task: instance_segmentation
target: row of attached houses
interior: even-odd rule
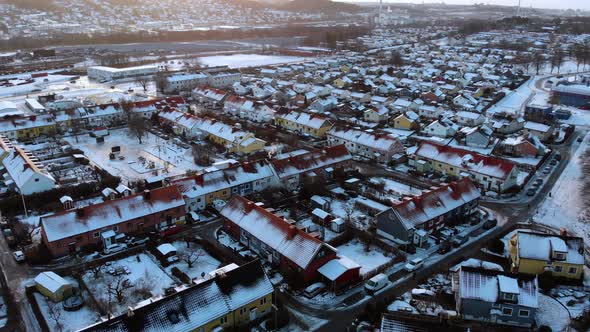
[[[176,134],[191,138],[198,137],[207,137],[214,143],[225,147],[231,152],[241,154],[248,154],[257,152],[262,150],[266,144],[266,141],[256,138],[253,133],[247,132],[235,127],[214,119],[198,117],[175,109],[169,109],[158,113],[160,123],[171,126]]]
[[[416,151],[414,163],[417,171],[422,172],[432,171],[457,178],[464,177],[469,177],[484,190],[489,191],[503,192],[517,185],[517,180],[518,170],[515,164],[511,162],[493,157],[479,154],[472,151],[449,146],[445,146],[429,142],[423,142]]]
[[[275,125],[286,129],[292,131],[318,138],[325,138],[328,132],[333,125],[333,124],[327,117],[320,115],[311,113],[292,111],[287,113],[278,115],[275,119]]]
[[[356,129],[348,128],[344,129],[338,128],[333,128],[327,133],[328,145],[333,146],[344,144],[350,153],[354,155],[358,155],[362,157],[381,162],[389,162],[394,154],[403,154],[405,150],[403,145],[399,139],[389,134],[379,134]]]
[[[262,207],[240,196],[235,196],[220,212],[224,219],[224,229],[235,239],[267,261],[272,265],[277,266],[286,277],[307,284],[326,278],[336,289],[360,280],[360,265],[351,262],[345,258],[338,257],[336,249],[300,229]]]
[[[424,191],[420,196],[406,197],[400,203],[396,203],[389,209],[380,213],[376,216],[377,222],[377,233],[385,238],[404,244],[412,244],[420,247],[424,245],[428,239],[428,234],[441,229],[449,223],[454,221],[458,218],[469,218],[476,210],[480,196],[480,192],[473,184],[469,178],[464,178],[456,182],[452,182],[432,190]]]
[[[127,312],[118,316],[100,322],[80,330],[85,332],[158,331],[186,331],[213,332],[225,330],[237,330],[246,328],[249,324],[259,322],[269,316],[273,312],[274,294],[273,286],[259,261],[253,261],[241,266],[231,264],[209,273],[208,278],[188,287],[178,287],[172,294],[142,302],[134,307],[129,307]]]
[[[0,163],[6,171],[3,176],[3,180],[8,187],[16,189],[20,194],[27,195],[47,191],[56,188],[57,184],[55,178],[28,152],[21,148],[14,146],[5,136],[0,136]]]
[[[244,97],[236,96],[228,96],[224,103],[224,111],[229,114],[234,115],[240,118],[249,120],[255,122],[260,122],[269,123],[274,119],[275,111],[261,102],[257,102]]]
[[[137,234],[144,234],[150,231],[166,232],[185,222],[185,202],[177,186],[169,186],[131,195],[97,204],[75,209],[71,209],[42,217],[40,221],[42,240],[53,257],[58,257],[77,252],[87,246],[106,246],[113,244],[116,234],[123,233],[132,235]]]

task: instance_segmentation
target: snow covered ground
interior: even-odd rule
[[[587,244],[590,239],[590,229],[587,223],[581,222],[580,216],[584,209],[584,201],[581,194],[582,186],[582,172],[580,163],[584,152],[589,148],[590,142],[590,134],[586,134],[584,140],[578,147],[569,163],[553,187],[551,192],[551,196],[547,195],[534,217],[537,222],[552,226],[558,229],[564,228],[578,236],[582,236]]]
[[[201,63],[208,66],[221,66],[226,65],[232,68],[252,67],[279,64],[303,62],[312,58],[289,56],[264,55],[252,54],[234,54],[232,55],[223,55],[203,57],[200,58]]]
[[[187,262],[181,260],[165,268],[170,275],[173,267],[176,267],[186,274],[192,279],[201,278],[203,273],[206,274],[218,268],[221,264],[218,260],[211,256],[202,248],[191,242],[188,249],[185,241],[178,241],[171,244],[177,249],[177,254],[180,258],[183,255],[193,255],[195,261],[189,269]]]
[[[100,320],[100,315],[96,310],[91,309],[89,295],[85,292],[81,292],[85,302],[83,307],[76,311],[66,311],[63,307],[62,302],[58,303],[54,303],[36,291],[34,295],[40,310],[47,324],[51,331],[73,332],[88,326]],[[58,317],[62,328],[58,328],[56,320],[51,317]],[[76,285],[77,283],[74,278],[66,277],[66,279]],[[50,315],[50,306],[53,306],[53,309],[56,314]]]
[[[548,296],[540,293],[538,298],[539,304],[536,313],[536,320],[538,325],[541,326],[545,325],[550,327],[552,331],[558,332],[566,330],[569,323],[569,315],[567,310],[560,303]]]
[[[115,297],[111,296],[112,312],[116,315],[125,312],[129,306],[133,306],[143,300],[152,296],[157,296],[163,295],[166,288],[176,285],[176,282],[163,270],[158,265],[149,255],[143,253],[132,256],[111,262],[103,267],[96,277],[92,271],[87,271],[82,277],[89,290],[98,301],[108,305],[109,299],[109,295],[107,291],[109,285],[114,285],[120,278],[129,280],[132,287],[124,292],[125,296],[122,302],[118,303]],[[121,277],[114,276],[111,272],[118,269],[125,269],[128,273],[122,274]],[[142,290],[146,290],[152,295],[148,296]]]
[[[183,149],[150,133],[142,139],[141,145],[135,137],[129,137],[127,129],[110,130],[110,135],[106,136],[104,143],[97,144],[95,138],[88,136],[78,136],[78,144],[73,136],[65,139],[75,147],[81,149],[90,160],[113,175],[119,176],[125,181],[133,181],[147,178],[153,175],[151,171],[157,170],[168,176],[172,176],[185,174],[189,170],[199,170],[203,168],[194,164],[190,149]],[[112,146],[121,146],[121,155],[126,159],[109,160],[109,155]],[[151,162],[155,163],[153,169],[145,167]],[[144,158],[145,162],[140,161],[140,157]]]
[[[376,178],[377,181],[383,181],[385,186],[384,185],[384,190],[387,192],[397,193],[398,196],[405,195],[419,195],[423,192],[419,188],[413,187],[391,179],[385,178]]]
[[[394,258],[392,254],[385,252],[379,248],[374,246],[371,246],[368,251],[365,251],[366,245],[359,240],[355,239],[337,247],[338,254],[346,257],[361,265],[360,275],[363,275],[388,262]]]

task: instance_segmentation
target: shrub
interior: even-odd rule
[[[551,272],[547,271],[539,275],[538,283],[540,288],[546,291],[553,289],[555,286],[555,282],[554,277],[553,277]]]
[[[489,247],[488,249],[493,252],[502,255],[504,252],[504,246],[505,248],[504,242],[498,239],[490,243]]]

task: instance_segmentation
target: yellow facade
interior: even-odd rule
[[[404,115],[400,115],[394,119],[394,128],[400,129],[411,130],[415,129],[416,125],[416,122],[409,119],[405,116]]]
[[[339,78],[335,80],[334,79],[333,85],[336,87],[341,89],[342,88],[346,86],[347,85],[345,81]]]
[[[251,320],[251,313],[254,309],[257,314],[252,318],[256,319],[259,317],[272,311],[272,293],[271,293],[229,313],[224,316],[211,321],[204,325],[194,330],[196,332],[209,332],[219,328],[220,327],[229,329],[233,327],[237,327],[247,325]]]
[[[277,118],[275,121],[276,125],[292,131],[296,131],[304,133],[317,138],[324,138],[327,136],[327,132],[331,129],[333,125],[330,122],[326,121],[322,127],[318,128],[314,128],[281,118]]]
[[[55,133],[57,129],[55,124],[49,124],[49,125],[33,127],[25,128],[17,130],[17,139],[25,139],[36,138],[42,135],[51,135]]]
[[[539,275],[545,272],[546,268],[550,267],[553,277],[573,279],[581,279],[583,275],[584,265],[582,264],[573,264],[561,261],[554,260],[547,262],[544,260],[540,260],[525,258],[520,258],[518,252],[518,237],[516,233],[509,241],[509,252],[512,265],[511,267],[517,271],[515,272],[526,274],[534,274]]]
[[[205,201],[207,205],[214,203],[212,202],[219,199],[228,201],[230,197],[231,199],[231,188],[226,188],[221,190],[207,194],[205,197]]]

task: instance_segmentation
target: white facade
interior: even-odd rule
[[[154,65],[144,65],[146,66],[141,66],[122,68],[116,68],[101,66],[97,66],[89,67],[87,70],[88,78],[99,81],[108,81],[118,79],[140,76],[152,75],[158,72],[158,66]]]

